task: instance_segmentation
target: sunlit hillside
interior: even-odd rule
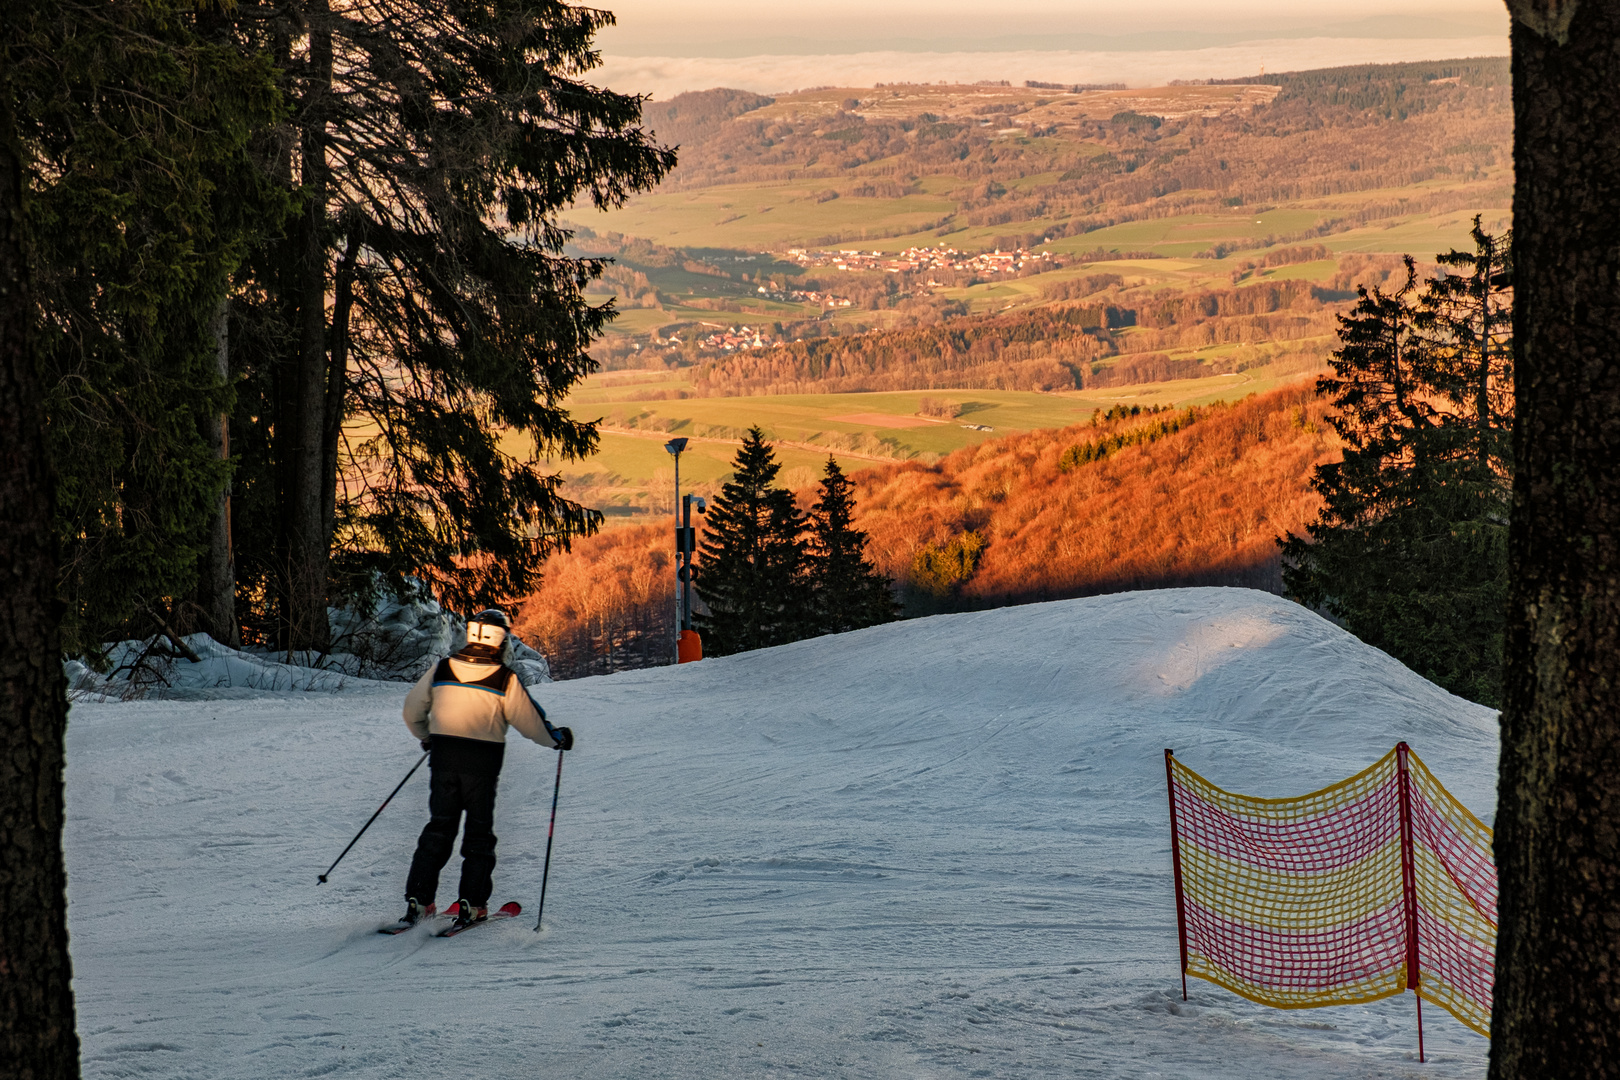
[[[664,185],[611,214],[574,210],[581,250],[617,259],[602,287],[617,295],[623,312],[604,358],[652,349],[681,362],[724,357],[696,343],[718,330],[740,325],[782,340],[933,324],[1080,298],[1116,285],[1131,304],[1140,291],[1217,289],[1278,280],[1304,281],[1341,292],[1340,275],[1367,271],[1346,257],[1432,253],[1465,243],[1474,214],[1496,229],[1507,221],[1512,178],[1506,60],[1491,59],[1339,69],[1272,76],[1269,82],[1118,91],[1049,87],[907,86],[806,91],[774,99],[724,89],[649,104],[648,124],[680,148],[681,165]],[[990,272],[963,256],[1023,248],[1036,258]],[[919,249],[956,251],[951,258],[895,258]],[[1289,246],[1302,249],[1289,259],[1267,260]]]
[[[1320,503],[1309,483],[1313,466],[1337,454],[1338,439],[1323,421],[1324,405],[1307,383],[1236,402],[1129,417],[1103,424],[1031,432],[955,453],[933,467],[910,464],[866,470],[856,475],[859,526],[871,535],[869,555],[897,580],[906,583],[914,610],[984,606],[1176,585],[1227,584],[1281,590],[1275,538],[1310,521]]]
[[[857,526],[871,534],[868,555],[893,578],[910,615],[1177,585],[1237,585],[1280,591],[1276,536],[1303,528],[1319,504],[1309,484],[1312,467],[1337,453],[1338,439],[1323,422],[1324,405],[1308,384],[1296,384],[1229,404],[1114,409],[1114,418],[990,439],[929,464],[907,463],[851,471],[857,493]],[[653,517],[650,522],[613,529],[547,561],[541,588],[523,604],[517,631],[545,653],[559,677],[572,677],[666,662],[673,629],[674,579],[669,517]],[[808,507],[814,496],[808,469],[800,471],[800,502]]]

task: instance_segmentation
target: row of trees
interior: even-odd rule
[[[885,622],[898,616],[889,579],[865,557],[869,537],[853,527],[854,485],[830,457],[813,506],[803,512],[794,493],[774,485],[780,466],[756,427],[737,454],[734,477],[712,501],[695,581],[704,602],[694,616],[703,630],[705,653],[722,655]],[[666,517],[658,522],[607,529],[548,558],[539,588],[523,603],[516,618],[516,631],[545,653],[554,677],[568,679],[670,663],[676,628],[676,564]]]
[[[675,162],[640,126],[640,98],[597,89],[581,78],[596,62],[591,39],[612,15],[551,0],[321,0],[192,5],[174,0],[27,0],[8,9],[5,94],[24,168],[22,232],[35,285],[32,330],[46,381],[48,434],[56,467],[66,648],[91,651],[108,636],[168,628],[303,650],[327,647],[327,603],[391,575],[418,574],[448,603],[473,606],[524,594],[547,552],[595,526],[591,513],[564,498],[541,461],[590,454],[597,434],[561,408],[566,392],[594,366],[585,349],[613,313],[581,295],[602,263],[565,257],[554,213],[581,200],[608,207],[656,183]]]
[[[695,392],[711,395],[871,391],[926,388],[1071,390],[1219,373],[1221,361],[1203,362],[1196,357],[1171,359],[1164,351],[1259,342],[1301,342],[1331,333],[1338,297],[1307,282],[1290,281],[1178,294],[1168,290],[1149,298],[1117,296],[1111,288],[1104,297],[991,316],[961,318],[838,336],[804,337],[770,350],[742,350],[724,357],[699,359],[691,381]]]
[[[1409,259],[1405,281],[1392,292],[1362,289],[1354,311],[1340,318],[1340,348],[1332,357],[1333,374],[1318,381],[1318,391],[1334,402],[1329,421],[1345,441],[1343,459],[1317,467],[1313,485],[1326,502],[1305,538],[1290,533],[1280,543],[1288,565],[1283,576],[1290,595],[1340,617],[1352,632],[1453,692],[1494,706],[1501,701],[1503,640],[1507,597],[1507,537],[1513,469],[1512,269],[1511,240],[1485,233],[1475,218],[1473,252],[1453,251],[1437,258],[1442,267],[1457,269],[1420,283]]]
[[[808,516],[798,509],[792,491],[774,484],[781,467],[758,427],[751,428],[734,461],[734,473],[709,510],[693,582],[708,611],[694,616],[708,654],[724,655],[892,621],[899,614],[887,576],[875,570],[865,556],[867,536],[853,526],[854,503],[851,484],[833,458],[829,457],[816,501]]]
[[[525,599],[515,616],[514,632],[545,655],[553,678],[570,679],[671,663],[675,630],[675,559],[667,516],[652,523],[605,529],[548,558],[538,589]]]

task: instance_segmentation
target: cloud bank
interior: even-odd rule
[[[591,73],[592,81],[623,93],[644,93],[664,100],[684,91],[723,86],[769,94],[816,86],[869,87],[879,82],[969,82],[1007,79],[1016,85],[1028,80],[1068,83],[1125,83],[1133,87],[1162,85],[1173,79],[1225,78],[1344,65],[1507,55],[1507,37],[1493,35],[1449,38],[1399,39],[1326,37],[1261,40],[1205,48],[1107,52],[1099,51],[922,52],[881,51],[823,55],[763,55],[739,57],[675,57],[604,55],[602,67]]]

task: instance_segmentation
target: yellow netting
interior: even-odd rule
[[[1481,1033],[1487,1033],[1495,934],[1495,880],[1490,831],[1457,802],[1403,744],[1360,773],[1317,792],[1295,798],[1261,799],[1229,792],[1209,783],[1167,753],[1184,970],[1268,1006],[1299,1008],[1375,1000],[1412,988]]]

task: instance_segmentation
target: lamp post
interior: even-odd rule
[[[674,458],[675,480],[675,500],[673,508],[676,525],[677,547],[677,575],[682,564],[682,555],[686,546],[686,532],[682,527],[679,476],[679,456],[686,449],[689,440],[684,437],[676,437],[666,443],[665,448]],[[681,585],[678,575],[676,596],[674,630],[672,645],[674,652],[675,662],[679,664],[679,640],[682,627]]]
[[[692,574],[692,559],[695,552],[695,532],[691,526],[693,508],[700,513],[706,512],[706,500],[702,497],[689,494],[683,498],[683,512],[680,535],[682,539],[678,556],[677,578],[682,584],[682,595],[684,602],[680,615],[680,643],[684,643],[687,652],[683,657],[678,646],[678,663],[701,659],[701,646],[698,637],[692,628],[691,608]]]

